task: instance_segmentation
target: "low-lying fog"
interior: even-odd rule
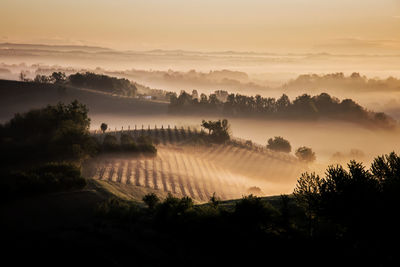
[[[292,155],[299,146],[307,146],[312,148],[316,152],[317,162],[313,167],[318,171],[323,171],[328,164],[341,163],[345,163],[349,160],[355,158],[365,163],[369,167],[371,160],[378,155],[384,154],[394,151],[400,152],[399,130],[389,131],[370,129],[350,123],[336,122],[309,122],[289,121],[283,122],[248,119],[230,119],[232,134],[235,137],[251,140],[262,145],[266,145],[268,139],[275,136],[281,136],[289,140],[292,146]],[[154,116],[120,116],[116,117],[112,115],[90,114],[92,121],[91,129],[99,129],[101,123],[104,122],[108,124],[111,129],[121,129],[123,126],[126,130],[129,125],[133,130],[135,124],[139,130],[143,125],[146,129],[149,125],[152,129],[154,125],[167,127],[167,125],[181,127],[199,127],[202,119],[215,119],[210,117],[184,116],[160,115]]]

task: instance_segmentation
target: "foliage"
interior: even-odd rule
[[[120,139],[121,147],[123,151],[138,151],[138,148],[135,142],[134,141],[133,137],[128,134],[122,134]]]
[[[142,200],[147,205],[150,210],[154,210],[157,204],[159,204],[160,200],[158,196],[157,195],[153,193],[148,193],[150,194],[145,195]]]
[[[213,121],[207,121],[203,120],[201,126],[208,130],[209,134],[209,135],[214,142],[219,143],[223,143],[229,140],[230,138],[229,130],[230,126],[227,119],[223,119],[221,122],[221,120]]]
[[[267,148],[271,150],[288,153],[292,152],[291,151],[291,146],[288,140],[287,140],[280,136],[277,136],[272,139],[271,137],[268,141]]]
[[[298,158],[300,160],[304,162],[310,163],[315,161],[316,159],[315,152],[312,151],[312,149],[304,146],[301,147],[300,147],[296,150],[295,154]]]
[[[156,154],[157,150],[153,143],[153,140],[148,136],[143,135],[139,136],[136,140],[130,135],[126,133],[122,133],[119,141],[117,137],[111,134],[106,134],[103,139],[102,150],[105,152],[139,152],[143,153]]]
[[[113,152],[111,151],[116,151],[120,148],[118,142],[117,138],[114,135],[108,134],[104,137],[103,143],[103,147],[104,151]]]
[[[108,125],[106,123],[102,123],[100,127],[101,130],[104,134],[105,132],[108,128]]]
[[[0,145],[4,162],[13,162],[25,159],[37,160],[42,159],[62,160],[63,159],[82,159],[97,152],[97,144],[89,134],[90,119],[87,117],[88,110],[85,105],[81,104],[76,101],[67,105],[60,103],[54,106],[50,105],[41,109],[32,110],[26,113],[22,114],[17,113],[11,120],[0,127]]]
[[[113,197],[108,199],[102,203],[97,207],[96,212],[97,216],[115,220],[131,222],[135,220],[139,214],[139,210],[138,206],[134,203],[122,200],[115,197]]]
[[[362,124],[373,127],[392,128],[396,126],[396,121],[389,116],[383,113],[375,113],[367,110],[352,100],[348,99],[340,100],[325,93],[313,96],[306,94],[301,95],[292,101],[284,94],[279,98],[263,97],[259,95],[253,96],[248,96],[237,94],[230,94],[223,98],[218,98],[216,94],[212,94],[208,97],[202,93],[199,100],[183,90],[179,96],[171,94],[170,99],[169,112],[176,112],[214,114],[220,114],[232,116],[241,116],[271,119],[299,119],[306,120],[329,119],[349,121]]]
[[[301,206],[305,207],[308,214],[315,218],[323,219],[333,227],[337,233],[351,239],[355,242],[381,242],[379,240],[383,238],[381,235],[388,230],[398,236],[399,232],[392,222],[395,215],[393,211],[397,206],[399,202],[398,192],[400,188],[399,184],[400,176],[398,171],[400,166],[400,157],[394,152],[388,155],[377,157],[372,164],[371,169],[367,170],[362,164],[352,161],[348,164],[348,171],[339,165],[337,166],[330,166],[326,171],[325,177],[321,179],[315,174],[303,174],[299,180],[294,193],[296,199]],[[368,238],[375,241],[368,241]],[[368,232],[368,237],[364,234]]]
[[[2,175],[2,179],[0,181],[3,192],[3,197],[9,197],[33,195],[52,192],[63,191],[74,189],[80,189],[86,185],[86,180],[81,175],[80,169],[76,166],[72,164],[62,162],[64,163],[48,163],[26,169],[5,171]]]
[[[134,97],[136,96],[137,90],[136,86],[126,79],[122,79],[105,75],[101,75],[89,72],[84,73],[79,73],[73,74],[68,77],[68,83],[73,86],[93,89],[103,91],[108,93],[117,94]]]

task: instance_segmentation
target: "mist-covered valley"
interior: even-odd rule
[[[398,266],[398,211],[400,199],[400,0],[355,0],[351,1],[285,0],[276,1],[244,0],[161,1],[17,0],[0,0],[0,234],[2,242],[2,261],[14,266],[194,266],[315,266]]]

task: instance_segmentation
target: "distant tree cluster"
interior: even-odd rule
[[[304,94],[291,101],[288,96],[284,94],[279,99],[261,97],[260,95],[252,96],[248,96],[237,94],[229,94],[224,102],[218,99],[217,94],[206,95],[201,93],[199,100],[183,90],[180,95],[170,94],[170,100],[169,111],[173,112],[197,113],[220,114],[232,116],[246,116],[270,119],[298,119],[307,120],[330,119],[348,121],[378,127],[387,128],[391,128],[396,125],[396,121],[384,113],[377,113],[368,111],[351,99],[340,100],[325,93],[314,96]]]
[[[50,83],[59,84],[63,84],[66,82],[67,78],[64,72],[54,72],[50,75],[43,75],[37,74],[34,79],[33,81],[37,83]]]
[[[318,89],[322,88],[332,90],[361,91],[398,91],[400,87],[400,80],[396,78],[392,77],[385,79],[369,79],[365,76],[359,74],[361,73],[354,72],[348,76],[344,75],[344,73],[341,72],[337,73],[333,73],[320,75],[316,74],[307,74],[301,75],[282,86],[287,89],[294,90],[309,90]]]
[[[291,151],[291,146],[289,141],[280,136],[276,136],[273,138],[269,139],[266,147],[271,150],[279,152],[290,153]],[[316,158],[315,152],[313,152],[311,148],[304,146],[298,148],[295,152],[296,157],[301,161],[307,163],[315,162]]]
[[[84,73],[80,73],[72,74],[68,77],[68,83],[73,86],[93,89],[103,91],[109,93],[113,93],[128,96],[135,96],[137,92],[136,86],[127,79],[112,77],[106,75],[102,75],[89,72]]]
[[[37,83],[52,83],[60,85],[68,85],[72,86],[92,89],[102,91],[109,93],[116,94],[133,97],[137,95],[137,90],[136,86],[127,79],[112,77],[105,75],[96,74],[91,72],[81,73],[72,74],[67,77],[64,72],[54,72],[50,75],[45,75],[37,74],[33,81]],[[21,80],[25,80],[22,76]]]

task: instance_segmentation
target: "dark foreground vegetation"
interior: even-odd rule
[[[237,94],[229,94],[225,91],[218,91],[208,96],[204,94],[198,95],[196,91],[191,94],[182,91],[180,95],[170,94],[170,101],[169,110],[171,113],[190,114],[209,114],[242,117],[248,117],[270,119],[311,120],[336,120],[347,121],[362,124],[367,126],[390,129],[396,126],[396,121],[384,113],[377,113],[367,110],[352,100],[348,99],[340,100],[325,93],[314,96],[304,94],[291,101],[287,95],[283,94],[280,98],[276,99],[270,97],[266,98],[259,95],[253,96],[248,96]]]
[[[89,131],[90,120],[86,106],[75,100],[71,103],[66,105],[62,103],[53,106],[49,104],[46,108],[32,110],[26,113],[16,115],[8,122],[0,125],[0,170],[1,178],[0,183],[2,190],[1,199],[9,199],[18,196],[32,195],[53,192],[75,189],[79,189],[86,185],[86,181],[81,175],[81,165],[89,158],[97,156],[101,153],[116,152],[155,154],[157,151],[151,139],[143,135],[135,142],[129,135],[122,135],[119,141],[112,135],[105,135],[103,142],[91,135]]]
[[[61,104],[18,115],[0,128],[2,198],[0,208],[0,233],[6,248],[2,250],[4,262],[12,261],[13,265],[66,266],[76,265],[97,266],[249,266],[262,264],[288,266],[394,266],[397,262],[397,242],[400,237],[400,231],[397,223],[400,185],[400,157],[394,153],[376,158],[369,170],[361,164],[353,161],[346,168],[339,166],[328,167],[325,177],[320,177],[313,173],[305,173],[300,177],[292,195],[264,198],[246,196],[239,200],[221,202],[215,194],[207,204],[197,205],[188,197],[179,198],[169,195],[163,200],[152,194],[147,194],[143,199],[144,204],[116,198],[92,180],[85,180],[80,173],[80,167],[86,158],[108,151],[138,151],[140,144],[151,143],[144,135],[142,141],[134,140],[128,135],[123,135],[118,139],[110,134],[101,134],[104,138],[102,143],[89,134],[89,120],[86,107],[77,101],[67,105]],[[208,132],[204,140],[215,142],[224,142],[229,139],[229,124],[227,120],[203,121],[202,127]],[[290,150],[287,140],[276,138],[269,142],[270,146]],[[304,155],[313,155],[302,149]]]
[[[268,198],[258,198],[251,195],[237,201],[221,202],[214,195],[208,204],[194,205],[191,199],[186,197],[180,199],[170,196],[161,201],[154,193],[143,197],[148,208],[144,209],[136,204],[114,199],[110,199],[99,206],[96,214],[119,229],[142,229],[153,238],[154,244],[165,256],[160,259],[161,262],[174,262],[180,266],[202,266],[210,262],[222,265],[252,265],[264,260],[271,264],[277,264],[285,266],[292,264],[307,264],[307,266],[350,266],[390,266],[396,262],[396,241],[400,236],[400,231],[396,222],[398,206],[400,202],[400,157],[394,153],[376,158],[368,171],[361,163],[350,162],[347,169],[341,166],[329,167],[326,172],[326,176],[322,178],[312,173],[306,173],[299,179],[293,195]],[[154,264],[158,263],[154,255]]]
[[[393,266],[397,261],[396,255],[397,249],[396,241],[400,236],[400,232],[397,223],[400,183],[400,157],[394,153],[376,158],[369,171],[358,162],[350,162],[347,169],[340,166],[330,167],[326,172],[326,176],[321,178],[314,174],[305,174],[299,179],[293,195],[261,198],[250,195],[238,200],[221,202],[215,194],[207,204],[195,205],[189,197],[177,198],[171,195],[161,200],[154,194],[148,194],[143,199],[145,205],[112,197],[104,201],[98,200],[90,206],[92,210],[89,217],[81,215],[87,220],[51,230],[43,230],[39,237],[31,233],[18,239],[8,233],[4,237],[10,241],[10,247],[30,256],[45,251],[46,257],[41,258],[35,257],[36,261],[43,264],[53,264],[62,259],[60,264],[89,263],[98,265],[129,266],[134,262],[136,266],[202,266],[206,265],[219,266],[249,266],[262,263],[283,266],[301,265],[310,266]],[[30,257],[17,260],[32,262]],[[29,242],[23,242],[27,238],[31,238]]]

